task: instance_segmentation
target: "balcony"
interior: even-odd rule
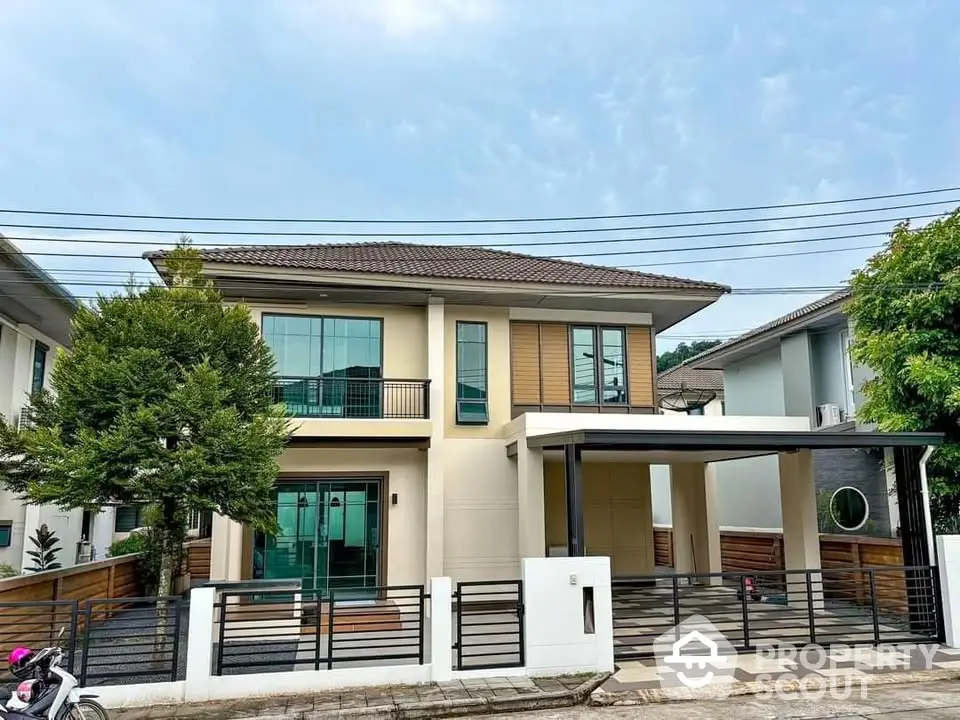
[[[419,420],[429,419],[429,380],[394,380],[379,378],[315,377],[296,377],[284,376],[275,378],[273,394],[275,402],[284,403],[293,417],[307,419],[341,419],[368,420],[372,419]]]

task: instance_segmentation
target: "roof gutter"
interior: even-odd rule
[[[5,252],[11,263],[17,266],[27,275],[51,294],[57,300],[69,306],[72,311],[78,310],[81,304],[76,298],[15,245],[0,234],[0,246]]]

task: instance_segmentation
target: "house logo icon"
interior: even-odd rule
[[[735,670],[737,653],[725,636],[705,617],[697,615],[688,618],[656,639],[654,645],[661,687],[666,690],[674,689],[682,691],[699,690],[709,687],[711,695],[725,695],[729,691]]]

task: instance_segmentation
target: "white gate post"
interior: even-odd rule
[[[430,645],[431,679],[435,682],[452,680],[452,583],[450,578],[446,577],[431,578],[430,603]]]
[[[209,692],[214,634],[214,611],[216,590],[212,587],[202,587],[191,590],[189,606],[189,632],[187,642],[187,652],[184,697],[186,702],[209,700]]]

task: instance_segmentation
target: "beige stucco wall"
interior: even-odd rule
[[[447,401],[444,408],[445,434],[447,438],[500,438],[503,427],[511,418],[510,360],[509,339],[510,317],[508,308],[491,308],[448,305],[445,310],[444,355],[444,381]],[[455,403],[456,395],[456,325],[458,321],[486,322],[488,335],[488,398],[490,421],[486,426],[457,426],[456,421]]]
[[[281,457],[282,472],[351,473],[388,474],[387,485],[384,501],[386,518],[386,542],[381,544],[381,552],[385,543],[387,554],[387,578],[381,578],[381,584],[398,585],[425,583],[426,532],[425,507],[426,469],[426,452],[414,449],[367,449],[289,448]],[[397,493],[398,501],[396,506],[390,505],[390,496]]]
[[[507,457],[502,440],[480,439],[446,439],[444,443],[444,485],[445,495],[444,572],[455,580],[465,581],[518,578],[520,569],[518,545],[518,501],[516,464]]]
[[[642,463],[612,462],[592,462],[584,460],[582,467],[584,502],[584,517],[587,554],[593,556],[610,556],[613,575],[626,576],[652,573],[654,568],[653,525],[649,466]],[[565,547],[567,543],[565,489],[562,463],[547,460],[544,464],[546,545]]]
[[[383,369],[385,379],[427,379],[427,346],[426,307],[345,304],[314,302],[294,305],[268,305],[264,304],[250,305],[251,316],[255,323],[262,328],[262,314],[275,314],[355,317],[360,318],[381,318],[383,322]]]

